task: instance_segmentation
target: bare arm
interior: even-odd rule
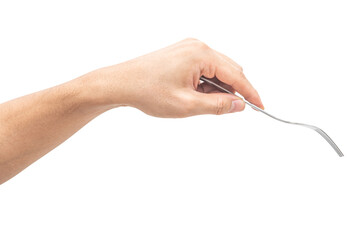
[[[86,83],[85,79],[93,77],[89,74],[58,86],[9,101],[0,105],[0,181],[1,183],[12,177],[38,159],[60,144],[91,120],[109,108],[96,102],[96,100],[91,98],[89,83]]]
[[[230,90],[239,92],[249,100],[263,108],[261,101],[256,91],[243,75],[242,68],[228,58],[218,53],[199,41],[188,39],[155,52],[124,63],[96,70],[78,78],[60,85],[7,102],[0,105],[0,183],[3,183],[46,154],[64,141],[97,116],[106,111],[119,106],[130,106],[135,107],[150,115],[161,117],[184,117],[200,114],[220,114],[244,110],[244,102],[231,95],[217,92],[212,86],[198,83],[201,75],[210,78],[216,77]]]

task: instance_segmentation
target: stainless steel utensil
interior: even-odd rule
[[[276,120],[283,122],[283,123],[292,124],[309,128],[315,131],[321,135],[331,146],[341,158],[344,156],[340,149],[338,147],[334,142],[324,131],[319,128],[315,126],[301,123],[292,122],[283,120],[272,115],[260,108],[246,100],[243,96],[234,94],[228,90],[208,79],[202,76],[200,79],[201,80],[216,87],[220,90],[225,92],[236,96],[242,99],[246,104],[268,116]]]

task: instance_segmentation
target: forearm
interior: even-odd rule
[[[95,117],[113,107],[99,98],[99,87],[97,84],[97,73],[93,72],[76,79],[63,84],[4,103],[0,105],[0,183],[4,182],[18,173],[25,168],[60,144],[76,132]]]

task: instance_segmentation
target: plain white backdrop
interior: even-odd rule
[[[11,180],[0,186],[0,239],[248,239],[361,239],[361,167],[360,140],[361,20],[359,1],[114,1],[0,1],[0,103],[5,101],[68,81],[97,68],[121,62],[158,49],[188,37],[198,38],[213,48],[229,56],[243,66],[245,74],[259,92],[267,110],[271,113],[287,120],[309,123],[320,127],[332,137],[344,153],[345,158],[339,158],[330,146],[316,133],[308,129],[282,124],[248,108],[244,112],[221,116],[206,115],[182,119],[160,119],[148,116],[137,110],[124,107],[107,112],[94,120],[64,143]]]

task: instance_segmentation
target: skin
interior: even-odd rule
[[[242,111],[245,106],[244,102],[235,96],[218,92],[214,87],[198,81],[202,75],[215,81],[233,92],[238,92],[251,102],[262,108],[263,104],[257,92],[246,78],[241,67],[229,58],[215,51],[199,40],[193,39],[187,39],[168,47],[126,62],[96,70],[63,84],[25,96],[0,104],[0,183],[4,183],[31,164],[62,143],[95,117],[111,109],[123,106],[131,106],[139,109],[147,114],[158,117],[179,118],[202,114],[224,114],[230,112]]]

